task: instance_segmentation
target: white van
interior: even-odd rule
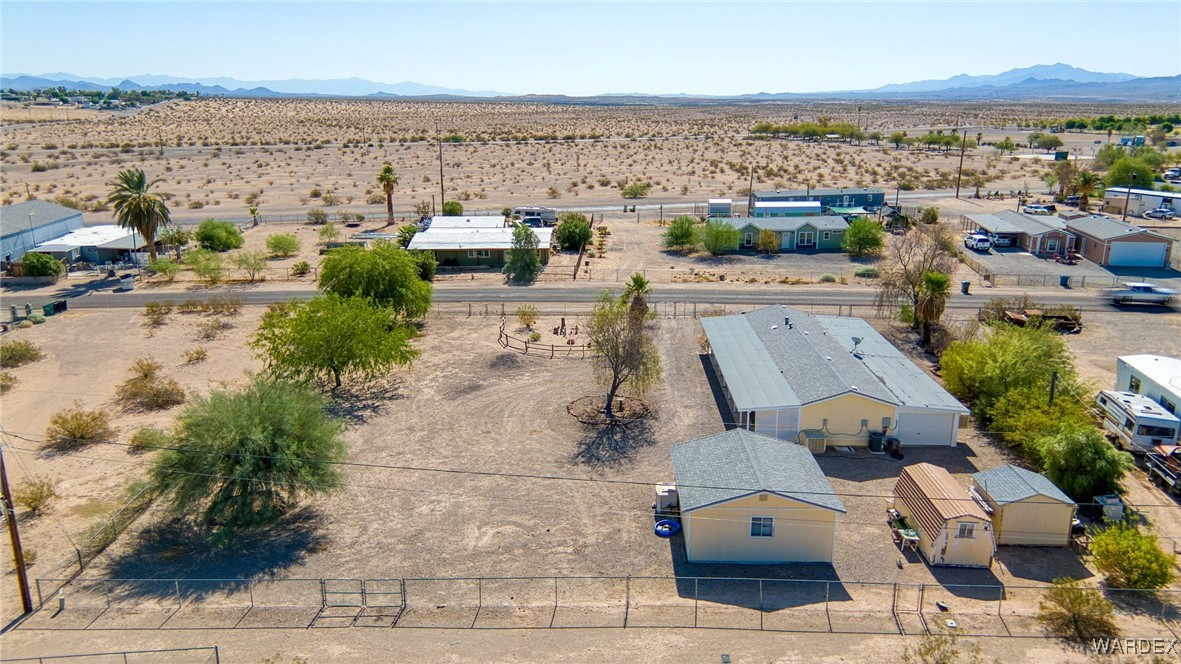
[[[538,206],[521,206],[513,209],[512,214],[513,218],[522,220],[534,218],[540,218],[545,226],[556,226],[558,219],[558,211],[553,208]]]

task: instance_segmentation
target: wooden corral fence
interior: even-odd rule
[[[548,344],[516,337],[506,332],[507,316],[502,314],[499,328],[498,341],[502,348],[526,354],[551,358],[566,358],[585,359],[589,350],[588,346],[584,344],[568,344],[560,345]]]

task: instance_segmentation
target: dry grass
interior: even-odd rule
[[[117,435],[111,425],[109,415],[103,410],[85,410],[78,402],[73,407],[57,412],[51,418],[45,434],[49,447],[59,451],[71,450],[98,443],[111,442]]]
[[[163,410],[184,402],[185,398],[185,391],[175,379],[160,375],[163,365],[154,361],[142,358],[135,361],[131,368],[132,376],[116,388],[116,400],[128,411],[144,411]]]

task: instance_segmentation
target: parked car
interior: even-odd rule
[[[1169,179],[1181,178],[1181,168],[1175,167],[1170,167],[1164,173],[1164,178]]]
[[[994,247],[1007,247],[1012,246],[1013,240],[1011,236],[1007,235],[1000,235],[990,234],[989,237]]]
[[[1073,206],[1077,207],[1081,201],[1081,197],[1077,195],[1072,195],[1066,197],[1063,201],[1065,205]]]
[[[1023,205],[1021,211],[1026,214],[1037,215],[1051,215],[1057,210],[1053,205],[1033,204],[1026,204],[1028,205]]]
[[[1161,207],[1145,212],[1143,217],[1155,219],[1171,219],[1175,214],[1171,208]]]
[[[1176,295],[1176,291],[1171,289],[1144,282],[1130,282],[1123,284],[1123,288],[1106,289],[1103,293],[1103,297],[1116,305],[1128,303],[1165,305]]]
[[[987,235],[981,234],[971,234],[964,238],[964,246],[972,250],[986,252],[990,250],[992,246],[992,241]]]

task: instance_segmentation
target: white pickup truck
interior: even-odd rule
[[[1143,282],[1128,282],[1123,284],[1123,288],[1106,289],[1103,293],[1103,297],[1116,305],[1131,303],[1140,304],[1150,304],[1163,305],[1168,303],[1176,294],[1175,290],[1170,289]]]

